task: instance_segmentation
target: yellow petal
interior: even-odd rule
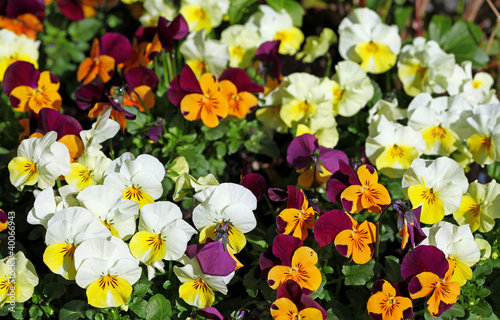
[[[199,308],[203,308],[210,307],[213,303],[215,299],[213,292],[209,286],[201,280],[199,278],[198,280],[186,282],[182,284],[179,288],[179,295],[184,301],[190,305],[195,306]]]
[[[132,292],[132,287],[129,282],[122,278],[116,277],[109,275],[104,275],[99,280],[95,281],[88,286],[86,292],[89,304],[97,308],[116,307],[123,305],[127,302]]]
[[[61,275],[66,279],[71,280],[75,279],[76,271],[74,261],[74,252],[76,247],[71,244],[61,243],[55,243],[48,246],[45,251],[43,255],[43,261],[49,268],[53,272]]]
[[[139,231],[134,235],[130,241],[129,247],[132,254],[135,258],[147,264],[154,261],[161,261],[165,257],[166,253],[166,246],[163,240],[160,235],[154,234],[144,231]]]

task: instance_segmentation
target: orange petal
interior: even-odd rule
[[[286,298],[279,298],[271,305],[270,312],[273,319],[290,319],[290,315],[293,315],[298,313],[298,309],[297,307],[290,299]],[[313,319],[321,319],[319,318],[310,318]]]
[[[199,83],[203,93],[204,94],[209,96],[215,94],[213,93],[219,92],[218,82],[214,75],[213,75],[209,73],[205,73],[199,78]]]
[[[344,204],[344,200],[346,200],[352,203],[352,204],[351,208],[349,208],[344,205],[345,210],[351,213],[358,213],[363,209],[361,197],[363,194],[362,186],[358,185],[352,185],[344,189],[344,190],[341,194],[342,203]]]
[[[75,135],[66,135],[59,139],[58,141],[64,144],[68,147],[70,155],[71,162],[72,162],[81,155],[84,149],[84,147],[82,141],[80,137]]]
[[[372,257],[374,252],[373,243],[375,242],[376,228],[374,224],[365,220],[354,233],[353,238],[353,261],[358,264],[363,264],[368,262]]]
[[[94,59],[87,57],[80,64],[77,71],[77,80],[81,83],[83,80],[83,84],[87,84],[91,82],[91,81],[95,79],[98,73],[98,67],[96,63],[95,64]]]
[[[201,94],[193,93],[194,94],[189,94],[184,97],[181,101],[180,107],[183,115],[187,120],[192,121],[197,120],[201,118],[201,111],[204,101],[205,97]]]
[[[37,84],[39,89],[44,92],[47,91],[58,91],[60,86],[60,82],[55,78],[51,77],[51,73],[48,71],[44,71],[40,73],[40,77]],[[55,81],[57,82],[52,82]]]
[[[313,266],[318,262],[318,258],[317,254],[314,250],[309,247],[305,246],[302,246],[295,251],[292,258],[292,267],[298,267],[299,265],[304,266]]]
[[[13,109],[19,112],[26,112],[30,110],[29,103],[29,101],[36,91],[32,88],[28,86],[18,86],[13,89],[10,94],[10,99],[12,103],[14,97],[18,102],[16,106],[14,102],[12,105]]]
[[[346,257],[350,257],[352,255],[353,243],[353,231],[348,229],[342,231],[335,237],[334,242],[335,245],[340,254]]]
[[[91,49],[90,53],[90,57],[93,58],[97,58],[99,55],[100,54],[99,49],[99,40],[96,38],[94,38]]]
[[[98,74],[101,79],[104,83],[108,82],[111,78],[114,72],[115,68],[115,59],[110,56],[106,55],[102,55],[97,59],[99,60],[98,65]]]
[[[361,198],[361,202],[362,206],[370,212],[375,213],[382,213],[381,205],[388,205],[392,202],[389,194],[386,188],[381,184],[377,183],[373,184],[364,191]]]
[[[420,273],[413,278],[410,283],[409,290],[410,288],[410,295],[412,299],[422,298],[430,295],[435,288],[440,282],[440,277],[433,273],[425,271]]]
[[[460,285],[456,282],[449,282],[447,283],[438,283],[432,295],[427,302],[429,311],[433,316],[437,316],[439,313],[439,309],[441,302],[450,305],[456,303],[460,294]]]
[[[56,91],[48,91],[46,92],[38,92],[30,99],[29,104],[31,110],[38,114],[42,108],[50,108],[58,111],[61,109],[62,101],[60,94]]]
[[[201,119],[205,125],[211,128],[216,127],[219,123],[219,121],[227,116],[229,107],[227,101],[224,97],[220,92],[217,92],[206,99],[202,107],[201,112]]]
[[[310,319],[323,319],[323,315],[322,315],[321,311],[315,308],[306,308],[299,311],[300,320],[301,319],[305,319],[303,320]]]
[[[278,289],[282,284],[283,283],[290,279],[292,279],[291,274],[291,267],[287,266],[284,266],[279,265],[272,267],[268,274],[268,285],[273,289]]]
[[[299,223],[300,214],[300,210],[293,208],[287,208],[280,212],[278,216],[286,222],[287,224],[283,233],[285,234],[289,234],[294,231],[297,227]]]
[[[363,165],[358,168],[357,173],[357,174],[362,186],[370,187],[373,183],[374,184],[378,183],[378,175],[376,169],[371,166],[365,165]]]

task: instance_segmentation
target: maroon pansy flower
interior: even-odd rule
[[[281,82],[281,59],[279,55],[279,48],[281,41],[277,40],[278,41],[273,41],[265,42],[257,49],[256,54],[256,59],[264,63],[264,73],[269,70],[274,78]]]
[[[327,319],[327,314],[325,310],[313,299],[309,295],[305,294],[303,289],[295,281],[291,280],[287,280],[277,291],[276,299],[284,298],[288,299],[294,303],[298,311],[309,308],[313,308],[317,309],[321,312],[323,319]],[[272,311],[274,303],[271,307]]]
[[[181,71],[180,75],[176,76],[170,83],[167,93],[169,99],[175,106],[179,107],[182,100],[185,96],[189,94],[196,93],[202,94],[203,92],[200,86],[199,82],[191,68],[186,64]]]
[[[392,207],[396,210],[397,214],[397,226],[399,231],[399,234],[402,238],[401,249],[405,250],[411,247],[413,248],[421,243],[427,237],[421,228],[420,223],[420,218],[421,208],[420,206],[414,209],[408,201],[404,200],[395,200]]]

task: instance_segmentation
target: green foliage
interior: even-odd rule
[[[352,285],[359,286],[365,285],[369,280],[373,278],[374,274],[378,272],[381,268],[380,264],[379,264],[374,261],[370,261],[365,264],[360,265],[356,264],[352,265],[342,265],[342,273],[346,276],[344,281],[345,285],[350,286]]]

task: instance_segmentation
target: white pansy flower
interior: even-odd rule
[[[232,25],[223,30],[221,34],[221,42],[226,43],[230,57],[229,62],[229,66],[233,68],[244,68],[248,67],[250,63],[255,56],[257,49],[261,42],[260,36],[257,32],[242,25]]]
[[[230,0],[182,0],[179,13],[182,14],[188,24],[190,32],[197,32],[201,30],[205,30],[207,34],[214,28],[218,27],[222,23],[223,17],[228,11]]]

